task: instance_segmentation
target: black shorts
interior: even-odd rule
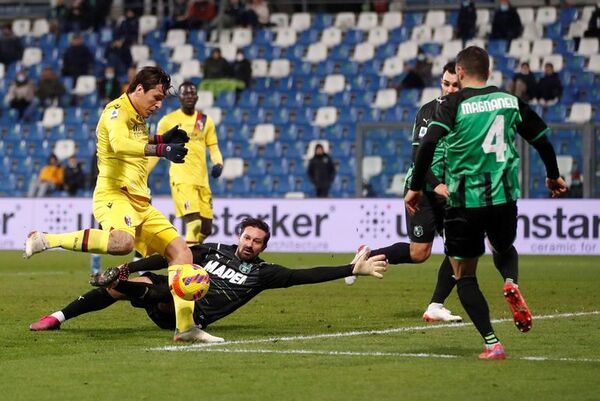
[[[515,201],[506,204],[474,208],[465,208],[447,207],[444,221],[445,239],[445,254],[458,259],[465,258],[475,258],[481,256],[485,251],[485,236],[487,236],[494,250],[498,252],[504,252],[512,245],[516,237],[517,221],[517,206]]]
[[[446,203],[446,199],[432,192],[424,191],[418,206],[419,210],[412,216],[405,212],[407,231],[410,241],[416,243],[429,243],[433,242],[436,232],[441,236],[442,235],[444,216],[444,210]]]
[[[173,302],[166,303],[158,302],[149,302],[137,300],[130,301],[132,306],[145,309],[147,314],[154,323],[160,328],[165,329],[174,330],[176,326]],[[161,286],[168,286],[168,277],[164,275],[160,275],[150,272],[145,272],[142,276],[150,279],[154,285]]]

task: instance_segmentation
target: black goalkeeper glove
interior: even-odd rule
[[[161,135],[156,135],[156,144],[165,144],[182,143],[186,143],[190,140],[185,130],[179,129],[179,125],[176,125]]]
[[[221,164],[217,164],[212,167],[212,169],[211,174],[213,178],[217,178],[221,176],[223,169],[223,165]]]
[[[180,144],[168,143],[170,144],[160,144],[156,145],[156,156],[163,157],[175,163],[183,163],[188,150],[187,148]]]

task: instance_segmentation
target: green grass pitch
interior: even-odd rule
[[[24,261],[19,252],[0,252],[0,400],[206,400],[347,400],[599,400],[600,392],[600,257],[520,257],[521,288],[535,316],[532,331],[523,335],[514,326],[501,292],[501,281],[488,256],[482,258],[479,270],[480,284],[489,301],[492,318],[499,320],[494,326],[509,355],[507,361],[481,361],[476,358],[483,345],[472,325],[425,324],[420,318],[432,292],[441,256],[435,256],[421,266],[391,266],[384,279],[360,278],[354,286],[348,287],[341,281],[264,292],[240,310],[206,330],[233,343],[210,347],[172,345],[172,332],[157,329],[142,310],[121,302],[102,312],[92,313],[66,322],[58,332],[29,332],[29,323],[60,308],[88,289],[89,256],[67,252],[49,252]],[[347,263],[351,255],[305,254],[266,254],[264,259],[294,267]],[[452,311],[467,318],[454,292],[446,304]],[[115,264],[124,258],[103,257],[103,267]]]

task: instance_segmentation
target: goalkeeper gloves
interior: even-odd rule
[[[186,155],[188,151],[183,145],[179,144],[167,143],[169,144],[156,144],[156,156],[163,157],[175,163],[183,163]]]
[[[157,145],[158,144],[186,143],[190,140],[185,130],[179,129],[179,125],[176,125],[161,135],[156,135],[155,140]]]
[[[217,164],[212,167],[212,169],[211,174],[213,178],[217,178],[221,176],[223,169],[223,165],[221,164]]]
[[[383,273],[387,271],[387,266],[388,264],[385,255],[378,255],[367,258],[368,256],[368,252],[364,252],[358,259],[354,264],[352,273],[355,275],[370,275],[379,278],[383,278]]]

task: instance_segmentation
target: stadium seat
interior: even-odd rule
[[[62,139],[64,140],[59,140],[55,142],[52,153],[58,158],[59,162],[61,162],[67,159],[76,153],[76,144],[74,140],[68,139]]]
[[[354,28],[356,24],[356,17],[354,13],[350,12],[341,12],[337,14],[336,13],[334,23],[334,27],[345,30],[347,29]]]
[[[346,84],[344,75],[339,74],[330,75],[326,76],[324,84],[321,92],[332,95],[341,92],[345,89]]]
[[[571,172],[573,168],[574,160],[573,156],[569,155],[558,155],[556,157],[559,170],[561,174],[564,178],[568,187],[571,183]]]
[[[64,120],[64,110],[59,107],[49,107],[44,110],[43,119],[42,117],[41,126],[44,128],[51,128],[56,127],[62,124]]]
[[[149,60],[144,60],[137,63],[137,69],[138,71],[145,67],[153,66],[151,67],[157,66],[157,62],[155,60],[147,59]]]
[[[219,46],[222,56],[230,63],[235,61],[235,58],[237,53],[238,47],[231,43],[220,43]]]
[[[82,96],[86,96],[95,93],[97,87],[96,82],[96,77],[92,75],[82,75],[77,78],[74,89],[71,91],[75,95]]]
[[[579,123],[585,123],[590,121],[592,117],[592,108],[591,104],[587,103],[574,103],[571,108],[569,115],[567,119],[568,122]]]
[[[294,191],[290,192],[286,192],[284,196],[284,198],[289,199],[304,199],[306,196],[304,192]]]
[[[420,44],[427,42],[431,42],[433,37],[432,28],[428,26],[424,25],[420,25],[415,27],[414,27],[411,33],[411,40]]]
[[[387,77],[393,77],[398,76],[402,74],[404,70],[404,63],[403,59],[402,59],[397,56],[386,59],[382,67],[380,74]]]
[[[374,28],[378,26],[378,16],[376,12],[372,12],[364,11],[359,14],[357,23],[356,28],[363,31],[369,31]]]
[[[320,42],[324,44],[328,49],[341,43],[342,39],[342,33],[340,29],[336,27],[330,27],[323,30],[321,35]]]
[[[544,31],[542,26],[536,23],[530,23],[523,26],[523,32],[521,35],[521,39],[532,40],[541,39],[543,36]]]
[[[232,34],[231,43],[238,48],[245,47],[251,44],[253,39],[252,30],[248,28],[234,28]]]
[[[365,156],[362,161],[362,177],[364,182],[368,182],[373,177],[378,175],[382,173],[383,167],[383,162],[381,156]]]
[[[503,88],[504,87],[503,82],[503,75],[501,71],[492,71],[488,80],[488,85],[493,85],[499,88]]]
[[[379,109],[387,109],[392,107],[396,105],[397,101],[397,90],[393,89],[379,89],[376,95],[375,100],[372,106]]]
[[[12,23],[12,30],[15,36],[22,37],[26,36],[30,34],[31,27],[31,23],[30,20],[26,19],[15,19]]]
[[[319,42],[310,45],[307,51],[306,55],[305,60],[310,63],[317,63],[326,60],[327,56],[328,50],[325,44]]]
[[[425,88],[421,93],[421,97],[419,102],[419,106],[422,106],[427,103],[441,96],[442,93],[440,88],[438,87],[432,87],[428,88]]]
[[[269,22],[277,27],[288,27],[289,23],[289,18],[288,14],[284,13],[272,13],[269,18]]]
[[[413,41],[406,41],[399,44],[397,52],[397,56],[403,60],[409,60],[417,57],[419,49],[418,43]]]
[[[210,116],[216,126],[220,125],[222,121],[222,109],[219,107],[214,106],[216,107],[207,107],[201,111],[205,114],[209,116]]]
[[[181,63],[188,60],[192,60],[194,57],[194,50],[192,45],[187,44],[182,44],[184,45],[179,45],[173,48],[173,51],[170,60],[176,63]]]
[[[351,60],[361,63],[373,59],[375,52],[375,48],[372,43],[365,42],[363,43],[359,43],[355,48]]]
[[[5,75],[5,65],[2,63],[0,63],[0,80],[4,79]]]
[[[21,62],[24,67],[30,67],[41,63],[43,58],[42,50],[37,47],[28,47],[24,49],[22,57]]]
[[[369,30],[368,32],[367,42],[375,46],[379,46],[384,44],[388,42],[389,38],[388,31],[386,28],[380,27],[376,27]]]
[[[548,55],[553,53],[553,44],[551,39],[538,39],[533,41],[531,52],[532,55],[541,56]]]
[[[276,30],[277,33],[273,45],[276,46],[286,48],[293,45],[297,43],[297,34],[295,29],[291,28],[280,28]]]
[[[210,91],[205,91],[201,90],[199,91],[198,92],[198,99],[195,106],[196,110],[204,110],[205,108],[212,107],[214,103],[214,96],[212,92]]]
[[[463,49],[463,44],[461,40],[449,40],[444,42],[442,49],[441,55],[450,59],[454,59],[458,53],[459,52]],[[439,71],[437,70],[433,69],[435,70],[433,71]]]
[[[279,59],[275,60],[272,60],[269,67],[268,76],[272,78],[281,78],[289,76],[290,72],[290,61],[286,59]]]
[[[555,72],[560,72],[563,68],[564,64],[564,60],[562,55],[558,54],[551,54],[543,57],[543,60],[541,64],[542,66],[546,64],[546,63],[550,63],[553,64]]]
[[[158,28],[158,20],[157,16],[153,15],[142,15],[139,19],[139,35],[142,37],[148,33],[154,31]]]
[[[587,66],[587,70],[595,73],[600,74],[600,54],[595,54],[590,56],[589,61]]]
[[[338,118],[338,110],[334,107],[319,107],[316,113],[313,121],[313,125],[321,127],[331,126],[329,125],[335,124]]]
[[[401,27],[402,23],[402,13],[399,11],[389,11],[384,13],[382,18],[381,25],[384,28],[391,30]]]
[[[310,28],[311,24],[311,15],[306,12],[296,13],[292,14],[290,23],[290,27],[297,32],[301,32],[306,30]]]
[[[228,158],[224,160],[223,172],[221,177],[225,180],[232,180],[239,177],[242,177],[244,173],[244,160],[240,158],[235,157],[233,158]]]
[[[44,18],[39,18],[35,20],[34,21],[31,33],[33,37],[38,38],[39,38],[49,33],[49,25],[48,21]]]
[[[568,31],[566,37],[567,39],[578,38],[582,37],[587,29],[587,24],[583,22],[578,20],[579,21],[574,21],[570,23]]]
[[[580,20],[587,26],[595,9],[595,8],[592,4],[592,6],[584,6],[581,12],[581,16]]]
[[[189,79],[195,77],[201,77],[202,75],[201,64],[199,60],[193,59],[195,60],[187,60],[182,62],[179,71],[179,75],[185,79]]]
[[[477,8],[476,11],[476,31],[477,29],[476,36],[478,38],[486,38],[491,31],[490,14],[490,10],[481,8]]]
[[[430,27],[433,28],[439,27],[445,24],[446,22],[446,18],[445,11],[443,10],[428,10],[425,19],[425,25]]]
[[[536,23],[544,26],[552,24],[557,20],[557,11],[556,7],[541,7],[537,9],[535,21]]]
[[[576,54],[587,56],[591,56],[599,53],[599,44],[597,38],[582,38],[580,41],[579,47]]]
[[[254,59],[251,64],[252,68],[252,77],[259,78],[266,77],[268,74],[268,63],[266,60],[262,59]]]
[[[269,143],[273,143],[275,140],[275,128],[273,124],[259,124],[254,127],[253,135],[250,142],[257,145],[265,145]]]
[[[136,45],[138,44],[130,46],[130,50],[133,62],[137,63],[150,59],[150,51],[148,46],[146,45]]]
[[[531,41],[524,39],[516,39],[511,41],[508,53],[509,57],[513,57],[518,59],[524,57],[528,57],[531,53]]]
[[[167,32],[165,42],[164,40],[163,45],[169,48],[174,48],[178,46],[186,43],[186,31],[182,29],[172,29]]]
[[[530,7],[517,7],[517,12],[519,15],[521,22],[524,26],[527,24],[533,23],[534,21],[534,9]]]
[[[404,194],[404,190],[406,178],[406,174],[400,173],[398,173],[393,175],[392,181],[390,185],[386,190],[385,193],[399,196],[403,196]]]

